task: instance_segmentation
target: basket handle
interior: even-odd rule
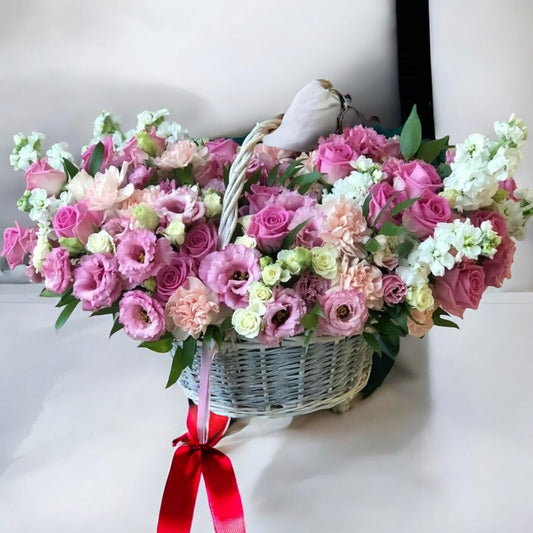
[[[228,245],[237,225],[238,213],[238,202],[245,184],[248,167],[249,162],[254,152],[255,146],[262,140],[265,135],[278,128],[281,122],[281,119],[271,119],[257,124],[246,137],[230,169],[229,174],[228,184],[223,198],[219,229],[219,249],[223,249]]]

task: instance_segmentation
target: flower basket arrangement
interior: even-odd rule
[[[188,396],[199,404],[200,429],[209,410],[226,417],[298,414],[336,406],[342,410],[367,383],[373,355],[394,358],[403,335],[423,336],[433,325],[457,327],[449,316],[462,317],[465,309],[476,309],[487,286],[499,287],[510,276],[516,240],[523,238],[527,219],[533,214],[533,194],[518,189],[513,179],[527,135],[525,126],[518,118],[496,123],[494,140],[476,133],[453,147],[447,138],[424,141],[415,107],[399,134],[389,136],[375,124],[342,125],[350,102],[324,82],[320,84],[330,103],[319,111],[325,127],[318,136],[315,130],[302,146],[297,118],[303,104],[296,99],[283,118],[258,123],[241,144],[226,138],[212,140],[191,138],[179,124],[169,121],[167,110],[140,113],[135,129],[124,132],[115,116],[105,111],[96,120],[92,139],[77,158],[68,153],[66,143],[55,144],[43,153],[43,134],[16,135],[11,164],[25,173],[26,189],[17,205],[32,219],[32,226],[5,229],[3,253],[12,269],[25,263],[28,280],[45,283],[42,296],[58,297],[61,311],[55,327],[61,327],[78,305],[93,315],[111,315],[111,334],[122,330],[143,347],[172,354],[167,387],[179,381]],[[281,141],[274,133],[284,127],[293,137]]]

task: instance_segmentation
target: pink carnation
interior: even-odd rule
[[[279,344],[283,338],[298,335],[304,331],[301,321],[302,316],[306,313],[307,309],[304,301],[295,290],[286,288],[274,292],[274,299],[266,305],[266,311],[263,317],[263,321],[264,329],[260,332],[259,337],[260,342],[271,345]]]
[[[361,126],[357,126],[350,128],[346,128],[343,132],[343,137],[346,143],[353,149],[357,156],[364,155],[375,160],[380,160],[384,155],[387,142],[385,136],[377,133],[374,129]]]
[[[320,300],[324,317],[319,318],[317,330],[317,334],[321,335],[342,336],[341,337],[359,335],[363,331],[368,315],[368,310],[365,297],[361,291],[356,289],[342,290],[338,290],[330,289]]]
[[[294,289],[303,300],[310,310],[319,300],[322,295],[330,288],[331,282],[323,277],[304,271],[295,284]]]
[[[59,247],[51,250],[46,256],[41,267],[41,272],[44,278],[45,287],[49,290],[58,294],[63,293],[69,286],[72,280],[72,272],[69,253],[66,249]]]
[[[144,341],[153,341],[159,339],[166,331],[165,319],[163,309],[160,303],[144,292],[140,290],[133,290],[125,293],[119,303],[119,322],[124,325],[125,333],[135,340]]]
[[[124,283],[119,273],[117,259],[110,253],[99,253],[82,256],[78,266],[74,269],[73,274],[74,281],[73,286],[73,296],[81,300],[83,309],[87,311],[92,311],[97,309],[111,306],[118,298],[124,288]]]
[[[259,252],[239,244],[230,244],[224,250],[212,252],[203,259],[199,266],[199,277],[207,286],[217,294],[221,302],[225,302],[231,309],[244,308],[248,303],[248,291],[251,284],[261,278],[261,271],[259,265]]]
[[[167,329],[179,340],[183,340],[190,336],[197,338],[204,334],[209,325],[219,323],[222,318],[218,295],[207,287],[198,278],[191,276],[170,297],[165,306],[165,313]]]

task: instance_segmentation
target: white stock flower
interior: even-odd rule
[[[452,165],[452,173],[443,180],[444,187],[444,191],[452,190],[454,195],[454,207],[461,212],[465,210],[475,210],[492,204],[492,198],[499,188],[498,182],[494,176],[488,172],[486,166],[478,166],[474,164]]]
[[[509,235],[520,241],[525,238],[525,220],[522,207],[521,207],[520,202],[508,199],[495,203],[496,210],[504,217]]]
[[[66,142],[61,142],[53,145],[47,150],[46,154],[49,164],[55,169],[63,171],[63,158],[73,162],[73,157],[71,153],[67,151],[68,145]]]
[[[521,148],[527,139],[527,127],[524,122],[513,114],[510,118],[508,122],[494,122],[494,129],[500,140],[508,144],[512,147]]]
[[[32,263],[37,273],[41,271],[42,264],[48,253],[51,249],[51,246],[49,242],[48,237],[50,230],[49,226],[45,225],[39,227],[37,234],[37,241],[35,246],[32,252]]]
[[[21,133],[14,135],[13,139],[15,144],[11,155],[10,156],[10,163],[14,170],[26,170],[30,165],[41,157],[41,146],[42,142],[45,138],[44,134],[35,131],[27,136]]]
[[[481,252],[482,234],[482,230],[472,224],[468,219],[463,221],[457,219],[450,223],[440,223],[435,227],[434,234],[434,239],[438,241],[444,242],[454,247],[456,251],[455,262],[460,262],[464,257],[476,260]]]
[[[137,122],[136,131],[141,131],[149,129],[153,126],[158,127],[165,119],[169,114],[168,109],[164,108],[157,111],[143,111],[137,115]]]
[[[489,160],[491,151],[493,144],[488,137],[481,134],[471,134],[466,138],[464,142],[456,145],[456,150],[454,162],[455,165],[460,165],[464,163],[472,163],[477,166],[485,164]]]
[[[179,123],[165,120],[158,126],[157,131],[157,135],[166,139],[168,143],[174,143],[180,140],[189,139],[188,131],[182,127]]]
[[[432,274],[436,276],[440,276],[444,275],[445,269],[449,269],[453,268],[455,261],[451,251],[450,243],[445,240],[438,240],[432,237],[429,237],[418,246],[418,257],[420,262],[427,264]]]

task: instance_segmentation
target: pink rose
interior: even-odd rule
[[[216,250],[218,242],[218,235],[215,226],[211,223],[199,222],[195,222],[187,231],[183,245],[180,246],[180,251],[186,254],[194,260],[198,264],[208,254]]]
[[[86,201],[81,201],[71,206],[69,205],[61,207],[56,213],[53,218],[52,223],[54,230],[58,237],[76,238],[85,245],[89,236],[99,227],[102,217],[100,212],[93,211],[89,210],[88,206]]]
[[[72,280],[72,272],[69,254],[67,250],[60,247],[51,250],[46,256],[42,264],[41,271],[44,278],[45,287],[49,290],[58,294],[63,293],[69,286]]]
[[[282,188],[278,186],[274,186],[270,187],[257,183],[250,186],[250,191],[245,193],[245,196],[249,204],[249,214],[254,214],[261,210],[265,207],[275,202],[281,192]]]
[[[247,234],[255,238],[257,242],[258,249],[267,253],[273,253],[280,250],[283,240],[289,232],[289,226],[292,220],[294,213],[276,204],[270,204],[258,212],[252,215],[247,230]]]
[[[179,340],[184,340],[188,337],[199,338],[206,330],[209,325],[219,323],[223,318],[220,307],[218,295],[212,291],[197,278],[190,276],[171,296],[165,306],[165,313],[167,329]]]
[[[238,149],[238,145],[233,139],[227,139],[221,138],[212,141],[208,141],[205,146],[208,150],[206,164],[195,169],[195,180],[203,187],[207,186],[208,182],[214,179],[223,179],[224,168],[229,166],[235,158]]]
[[[432,234],[436,225],[441,222],[448,222],[451,217],[451,209],[448,201],[444,198],[426,189],[419,199],[411,206],[403,212],[402,219],[403,224],[406,229],[414,233],[422,239]]]
[[[420,160],[416,160],[405,163],[400,166],[398,175],[394,181],[394,189],[405,192],[408,198],[413,198],[421,195],[426,190],[434,192],[443,187],[442,180],[436,170],[432,165]]]
[[[82,308],[87,311],[92,311],[97,309],[111,306],[119,297],[124,287],[124,282],[118,271],[118,263],[115,257],[110,253],[99,253],[82,256],[79,264],[73,271],[73,296],[82,301]]]
[[[170,264],[163,267],[156,275],[156,289],[154,296],[164,303],[166,302],[176,289],[183,285],[189,276],[196,275],[196,267],[194,262],[190,257],[177,253],[172,256],[172,260]]]
[[[391,217],[390,213],[394,206],[407,199],[405,193],[394,189],[388,182],[380,182],[370,187],[369,191],[372,196],[369,205],[369,211],[368,220],[379,230],[384,222],[392,218],[392,221],[398,224],[401,222],[401,213]],[[379,215],[379,220],[376,222]]]
[[[124,325],[125,333],[134,340],[143,341],[153,341],[158,339],[165,333],[166,329],[165,318],[163,308],[159,302],[141,290],[133,290],[125,293],[119,303],[119,322]]]
[[[59,193],[66,182],[67,178],[64,172],[57,170],[49,165],[47,158],[43,158],[32,163],[25,173],[26,186],[28,190],[32,190],[36,188],[46,189],[48,196],[53,196]]]
[[[128,176],[128,182],[134,185],[135,189],[143,189],[148,183],[152,177],[154,173],[154,169],[143,165],[140,165],[132,171]]]
[[[228,307],[234,309],[247,307],[248,301],[248,291],[251,284],[261,278],[261,271],[259,265],[259,252],[239,244],[230,244],[224,250],[212,252],[201,261],[199,268],[199,277],[210,289],[216,293],[221,301],[225,302]]]
[[[351,336],[360,334],[363,330],[368,316],[368,310],[365,295],[360,291],[356,289],[342,290],[334,290],[332,289],[324,294],[320,300],[324,316],[319,318],[317,330],[317,335],[346,336]]]
[[[6,228],[3,235],[4,241],[4,246],[0,254],[6,258],[6,259],[11,270],[17,266],[23,264],[24,260],[26,254],[31,252],[35,245],[36,239],[34,228],[22,228],[17,221],[15,222],[15,226]]]
[[[434,295],[442,308],[451,314],[462,318],[466,308],[477,309],[486,286],[484,272],[482,267],[472,262],[463,261],[450,270],[446,271],[443,277],[435,277],[434,290]]]
[[[382,294],[384,302],[388,305],[392,306],[403,302],[407,293],[408,288],[404,281],[396,274],[389,274],[382,277]]]
[[[334,142],[326,142],[318,145],[316,164],[318,172],[324,173],[323,180],[330,184],[332,184],[339,179],[346,177],[354,170],[350,163],[351,161],[357,158],[357,156],[352,148],[347,144],[341,144]]]
[[[301,321],[302,316],[306,313],[307,309],[305,303],[294,289],[285,288],[275,291],[273,301],[266,304],[266,311],[263,317],[264,328],[259,334],[260,343],[272,345],[279,344],[283,338],[298,335],[304,331]]]
[[[432,319],[433,309],[430,309],[424,312],[419,311],[415,308],[411,308],[407,317],[407,322],[409,334],[412,336],[420,338],[424,336],[434,325],[434,323]]]

